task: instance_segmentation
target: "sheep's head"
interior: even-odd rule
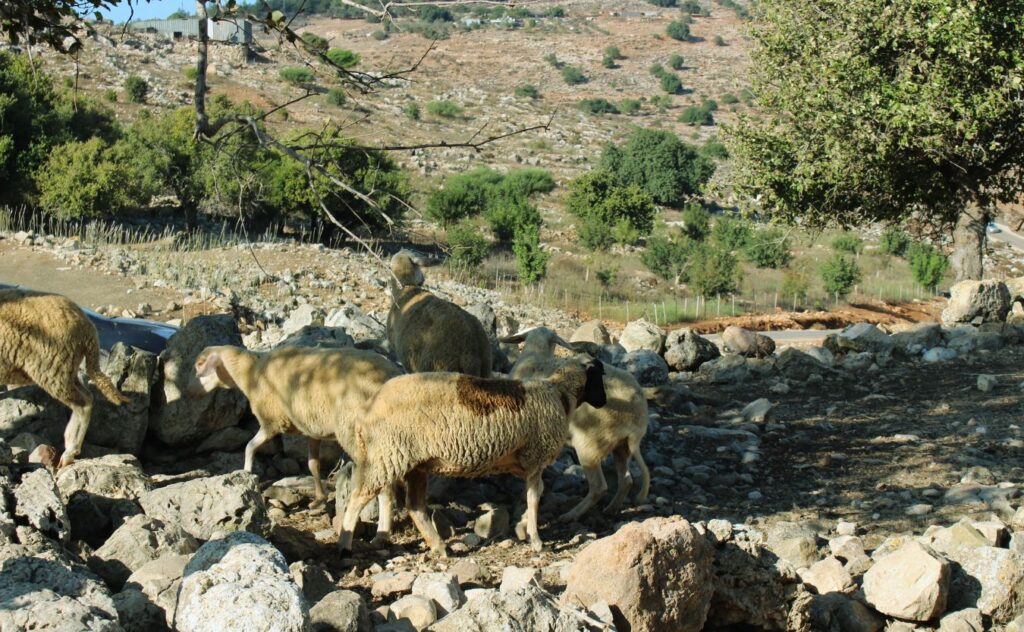
[[[604,365],[600,360],[593,358],[585,358],[580,357],[567,362],[553,372],[550,379],[555,382],[563,393],[563,397],[574,397],[576,407],[586,403],[595,408],[601,408],[607,404],[607,397],[604,385]],[[573,407],[569,402],[565,402],[567,414],[572,412]]]
[[[583,391],[583,402],[587,403],[596,408],[602,408],[607,402],[607,398],[604,383],[604,365],[599,359],[593,358],[584,364],[586,373],[586,380]]]
[[[551,329],[541,326],[521,331],[513,335],[501,338],[499,342],[515,344],[524,343],[524,353],[537,353],[549,355],[553,355],[556,344],[572,351],[576,351],[572,344],[567,342]]]
[[[422,286],[425,280],[421,267],[423,263],[422,259],[410,250],[404,249],[394,255],[391,260],[391,266],[392,272],[400,285],[403,287],[414,286]]]
[[[229,373],[224,366],[222,355],[222,347],[207,347],[198,356],[195,363],[195,373],[198,380],[198,384],[193,383],[188,390],[194,396],[210,393],[219,388],[233,388],[235,384]]]

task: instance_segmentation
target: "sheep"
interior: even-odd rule
[[[560,517],[563,522],[576,521],[607,493],[608,487],[600,464],[609,453],[614,454],[618,480],[616,493],[605,508],[606,512],[618,511],[634,482],[628,468],[630,456],[637,462],[641,472],[641,485],[636,497],[637,502],[645,500],[649,491],[650,475],[640,449],[640,443],[648,428],[648,412],[646,399],[639,384],[630,373],[609,365],[605,370],[603,381],[607,396],[607,405],[599,410],[585,404],[578,407],[569,418],[571,443],[576,452],[588,482],[588,493],[575,507]],[[547,327],[539,327],[501,339],[506,343],[526,343],[509,376],[518,379],[544,378],[569,360],[554,357],[555,344],[574,351],[581,351],[579,344],[567,342]]]
[[[80,453],[90,422],[94,397],[78,376],[78,371],[84,358],[86,372],[91,381],[110,402],[118,406],[129,401],[100,369],[100,349],[97,330],[82,310],[75,303],[63,296],[20,289],[0,289],[0,383],[12,386],[36,384],[51,396],[70,408],[72,413],[64,434],[64,449],[59,462],[60,469],[70,465]]]
[[[485,378],[491,376],[492,352],[490,340],[478,319],[461,308],[436,296],[421,286],[424,278],[418,262],[409,251],[403,250],[392,257],[392,271],[399,284],[392,279],[390,285],[393,302],[387,318],[387,333],[391,348],[408,372],[452,371]]]
[[[255,352],[233,346],[212,346],[203,350],[194,362],[200,392],[210,393],[219,388],[237,388],[246,396],[261,428],[245,448],[244,470],[251,473],[255,452],[260,446],[281,433],[301,434],[309,438],[309,468],[314,484],[314,507],[323,504],[327,497],[321,484],[319,454],[321,440],[334,438],[351,457],[355,443],[355,426],[382,385],[403,372],[396,365],[375,352],[347,348],[323,349],[284,347],[268,352]],[[390,529],[390,504],[381,500],[381,534],[383,539]]]
[[[515,531],[522,540],[528,535],[534,551],[543,549],[537,525],[538,504],[543,489],[542,472],[546,466],[554,462],[569,436],[568,418],[583,401],[598,408],[604,405],[603,366],[598,359],[565,364],[546,379],[523,381],[501,378],[484,379],[457,373],[425,373],[400,376],[384,384],[357,430],[353,489],[343,517],[339,545],[342,550],[351,550],[353,530],[363,507],[374,495],[404,478],[410,515],[433,554],[446,558],[445,545],[426,512],[428,474],[467,478],[506,473],[525,479],[527,507]]]

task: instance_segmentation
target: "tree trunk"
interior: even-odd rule
[[[205,0],[196,0],[196,7],[198,22],[198,39],[197,74],[194,89],[194,103],[196,115],[196,138],[206,134],[209,126],[205,105],[205,99],[208,61],[208,17]]]
[[[991,216],[990,207],[984,204],[972,204],[961,213],[957,220],[953,235],[953,251],[951,259],[952,266],[956,276],[956,281],[971,280],[981,280],[983,273],[983,250],[986,238],[986,228]]]

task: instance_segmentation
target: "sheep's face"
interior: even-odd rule
[[[416,286],[422,286],[425,281],[425,277],[420,266],[420,262],[414,254],[406,250],[403,250],[393,256],[391,263],[392,271],[400,285],[403,287]]]
[[[202,393],[210,393],[219,388],[232,388],[234,384],[225,368],[220,354],[211,348],[207,348],[199,355],[195,363],[195,370],[201,389]]]

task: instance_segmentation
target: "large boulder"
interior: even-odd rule
[[[336,590],[326,595],[310,609],[312,632],[370,632],[371,629],[368,610],[362,597],[357,593],[347,590]]]
[[[114,384],[128,399],[127,403],[117,406],[109,402],[94,385],[90,385],[95,401],[91,422],[85,438],[87,443],[113,449],[120,453],[139,454],[149,423],[151,396],[151,390],[157,378],[157,356],[149,352],[125,345],[119,342],[110,351],[104,370]]]
[[[19,523],[27,524],[45,536],[66,544],[70,539],[71,528],[69,518],[53,478],[49,471],[41,468],[25,474],[14,488],[13,494],[14,504],[14,516]]]
[[[237,532],[203,545],[186,566],[180,588],[174,626],[181,632],[221,632],[227,630],[242,632],[307,632],[309,625],[309,607],[301,591],[290,575],[286,561],[280,552],[264,539],[251,533]]]
[[[628,372],[643,386],[657,386],[668,382],[668,366],[664,359],[655,352],[645,349],[628,352],[620,361],[619,366]]]
[[[888,355],[893,351],[894,343],[890,336],[883,332],[874,325],[869,323],[860,323],[846,327],[841,333],[829,335],[824,342],[825,347],[835,355],[865,353]]]
[[[611,344],[611,338],[604,324],[599,320],[591,320],[582,324],[574,331],[569,340],[571,342],[588,342],[600,345],[606,345]]]
[[[670,331],[666,340],[664,357],[670,368],[677,371],[696,371],[701,364],[721,356],[720,351],[716,345],[687,328]]]
[[[276,347],[292,347],[325,348],[335,349],[340,348],[352,348],[355,344],[355,340],[342,327],[331,327],[312,325],[308,325],[299,329],[277,344]]]
[[[797,569],[809,567],[820,559],[817,543],[817,536],[814,530],[804,524],[782,521],[772,525],[767,534],[767,545],[770,550],[793,565]]]
[[[929,547],[915,541],[909,541],[893,552],[880,558],[864,575],[863,588],[867,603],[883,614],[911,621],[926,622],[942,614],[946,609],[950,583],[951,569],[949,562]]]
[[[616,621],[617,627],[638,632],[671,629],[681,632],[702,630],[712,597],[713,580],[712,565],[714,553],[711,545],[686,521],[680,518],[653,518],[640,523],[629,523],[614,534],[591,543],[577,557],[570,568],[563,602],[580,604],[589,608],[599,602],[606,602],[621,619]]]
[[[120,590],[133,572],[150,562],[166,555],[182,555],[194,553],[199,547],[199,542],[176,524],[167,524],[157,519],[142,514],[127,519],[88,560],[89,567],[106,582],[114,590]]]
[[[959,565],[953,570],[949,601],[950,609],[975,607],[995,622],[1005,624],[1024,614],[1024,558],[1019,553],[1004,548],[984,545],[958,547],[949,551],[946,555]]]
[[[507,372],[511,367],[511,363],[501,346],[498,337],[498,318],[492,307],[486,303],[474,303],[466,306],[465,310],[479,320],[491,344],[492,356],[492,371]]]
[[[638,319],[627,324],[619,338],[619,344],[629,352],[640,350],[647,350],[658,354],[662,352],[666,338],[664,330],[644,319]]]
[[[559,604],[554,597],[541,588],[529,583],[517,589],[505,592],[490,590],[470,599],[465,605],[431,627],[432,632],[491,632],[500,630],[504,632],[579,632],[592,629],[589,624],[593,619],[570,604]]]
[[[139,498],[145,514],[166,523],[179,525],[192,536],[201,540],[209,540],[217,532],[244,531],[261,534],[266,531],[269,523],[265,503],[259,489],[257,476],[241,470],[224,475],[197,479],[171,485],[148,492]]]
[[[699,367],[698,374],[702,380],[714,384],[733,384],[745,382],[750,374],[750,367],[747,362],[747,358],[741,355],[729,354],[703,364]]]
[[[70,417],[70,410],[52,398],[38,386],[31,385],[0,392],[0,438],[10,443],[20,435],[35,435],[50,445],[59,446],[63,444],[63,434]]]
[[[237,389],[217,389],[212,393],[199,396],[190,395],[197,383],[194,367],[195,361],[201,351],[210,345],[225,345],[244,346],[234,318],[229,315],[209,315],[194,318],[168,340],[167,346],[160,356],[162,367],[162,388],[157,389],[150,420],[150,428],[157,439],[169,445],[180,446],[199,442],[217,430],[236,425],[248,407],[245,397]]]
[[[290,336],[306,327],[315,326],[323,322],[323,311],[309,303],[299,305],[289,313],[289,315],[281,324],[282,333],[286,336]]]
[[[100,546],[107,537],[122,524],[126,517],[140,513],[139,498],[152,488],[138,460],[132,455],[109,455],[95,459],[81,459],[60,471],[56,480],[62,499],[66,504],[74,538],[83,540],[95,547]]]
[[[357,344],[372,344],[386,340],[386,331],[384,325],[376,319],[364,313],[355,305],[346,305],[330,312],[324,321],[324,325],[330,327],[341,327],[354,339]]]
[[[775,364],[776,370],[785,377],[794,380],[803,381],[813,374],[821,374],[827,367],[813,356],[793,347],[786,347],[778,354]]]
[[[997,322],[1005,320],[1010,308],[1011,298],[1005,282],[991,280],[977,281],[973,279],[955,283],[950,290],[951,295],[946,307],[942,312],[941,317],[944,324]]]
[[[159,625],[153,625],[152,619],[154,612],[161,618],[167,629],[173,627],[179,589],[185,568],[192,556],[171,554],[149,562],[134,571],[128,578],[121,593],[115,596],[115,602],[121,604],[126,602],[133,604],[132,614],[140,620],[138,625],[131,626],[140,632],[147,632],[151,629],[159,629]],[[140,594],[147,602],[142,609],[135,606],[139,599]],[[122,617],[122,624],[132,632],[125,620],[124,608],[119,607]],[[133,593],[129,596],[117,598],[126,593]],[[141,610],[141,617],[137,614]]]
[[[810,618],[814,631],[831,632],[877,632],[882,629],[885,624],[885,619],[858,601],[838,592],[833,592],[816,596],[810,602]]]
[[[723,347],[726,351],[746,357],[762,358],[771,355],[775,350],[775,342],[768,336],[736,326],[729,326],[723,332],[721,336]]]
[[[935,323],[921,323],[893,333],[890,337],[894,345],[895,349],[907,355],[915,355],[923,353],[925,350],[942,345],[944,341],[941,325]]]

